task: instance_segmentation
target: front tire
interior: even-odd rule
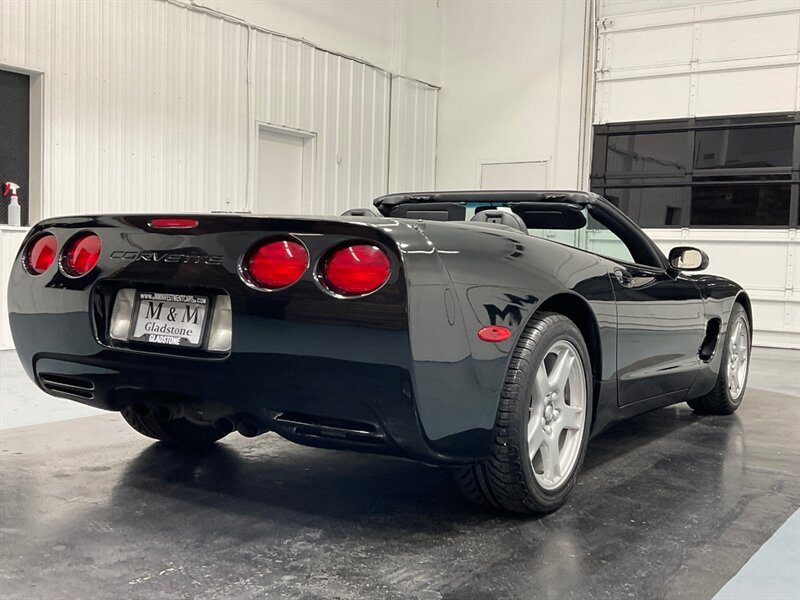
[[[749,371],[751,348],[750,325],[747,313],[741,305],[737,303],[732,308],[725,340],[723,344],[719,373],[713,389],[703,396],[687,401],[688,405],[697,412],[704,414],[729,415],[736,411],[741,404],[745,392]]]
[[[505,379],[493,433],[493,445],[489,459],[455,470],[456,481],[465,496],[473,501],[516,513],[537,514],[552,512],[561,506],[574,485],[585,455],[592,415],[593,388],[590,358],[582,334],[571,320],[561,314],[544,312],[534,316],[524,330],[514,351]]]
[[[126,422],[134,429],[143,435],[175,446],[196,447],[209,446],[228,434],[212,425],[204,425],[195,423],[182,416],[173,419],[168,412],[157,408],[151,410],[139,403],[124,408],[121,413]]]

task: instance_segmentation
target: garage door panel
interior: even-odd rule
[[[703,73],[697,75],[697,93],[696,116],[705,116],[731,114],[747,114],[793,110],[796,104],[797,86],[797,67],[789,67],[754,69],[742,71]]]
[[[612,122],[619,121],[631,121],[686,116],[689,104],[689,80],[688,76],[665,77],[653,80],[641,79],[603,82],[601,90],[605,97],[602,116],[604,121]]]
[[[785,341],[789,342],[793,336],[797,336],[797,326],[798,305],[788,303],[784,301],[775,301],[767,299],[759,299],[757,294],[751,294],[752,305],[754,317],[754,327],[756,331],[756,338],[759,331],[773,334],[779,334],[783,333]],[[795,313],[795,329],[786,327],[787,310]],[[756,339],[757,345],[760,341]]]
[[[679,64],[690,64],[692,52],[692,26],[684,26],[652,30],[648,29],[617,33],[611,40],[606,58],[606,69],[611,71],[646,66],[653,66]]]
[[[790,15],[781,14],[744,19],[702,23],[698,25],[700,42],[698,46],[697,57],[700,62],[729,59],[743,59],[796,54],[800,32],[800,15]],[[760,32],[769,32],[769,35],[761,35]]]

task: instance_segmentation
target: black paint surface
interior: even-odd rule
[[[197,456],[174,451],[139,437],[116,414],[6,431],[0,436],[0,598],[43,598],[231,598],[710,598],[800,505],[800,406],[794,397],[750,390],[741,409],[732,417],[698,417],[684,405],[659,410],[621,423],[590,442],[586,463],[567,505],[555,514],[539,519],[512,518],[474,507],[461,498],[446,469],[377,456],[304,448],[271,435],[249,441],[233,435],[208,454]]]

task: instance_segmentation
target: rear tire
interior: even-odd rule
[[[135,404],[124,408],[121,413],[126,422],[134,429],[143,435],[175,446],[198,447],[209,446],[228,434],[212,425],[201,425],[188,420],[184,417],[172,418],[157,411],[145,410],[136,410],[143,405]]]
[[[748,316],[741,304],[735,303],[732,309],[726,335],[721,350],[722,354],[719,373],[714,386],[711,391],[703,396],[686,401],[688,405],[698,413],[720,415],[729,415],[737,410],[743,399],[749,373],[751,346],[750,327]]]
[[[526,514],[542,514],[551,512],[562,506],[575,483],[585,455],[592,420],[593,390],[590,358],[581,332],[571,320],[560,314],[543,312],[533,316],[523,332],[513,353],[503,386],[493,434],[493,444],[490,455],[485,461],[455,469],[456,483],[467,498],[479,504],[488,504],[507,511]]]

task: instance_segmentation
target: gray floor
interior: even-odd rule
[[[445,470],[387,458],[305,448],[269,435],[251,440],[232,435],[205,455],[180,453],[140,437],[113,414],[44,422],[79,416],[60,407],[77,405],[44,397],[22,377],[15,357],[0,352],[3,424],[38,421],[36,425],[0,431],[0,596],[4,598],[265,598],[681,598],[800,598],[791,552],[797,553],[796,519],[772,536],[800,505],[800,352],[755,350],[750,388],[741,410],[731,417],[698,417],[684,405],[656,411],[621,424],[592,441],[578,486],[563,509],[542,519],[509,518],[462,501]]]
[[[768,598],[772,600],[796,600],[800,595],[800,511],[798,509],[745,565],[738,574],[726,584],[713,600],[750,600],[758,598]]]
[[[106,414],[101,410],[74,402],[70,402],[49,396],[35,386],[26,375],[15,352],[10,350],[1,350],[0,355],[0,429],[7,429],[95,415]]]

